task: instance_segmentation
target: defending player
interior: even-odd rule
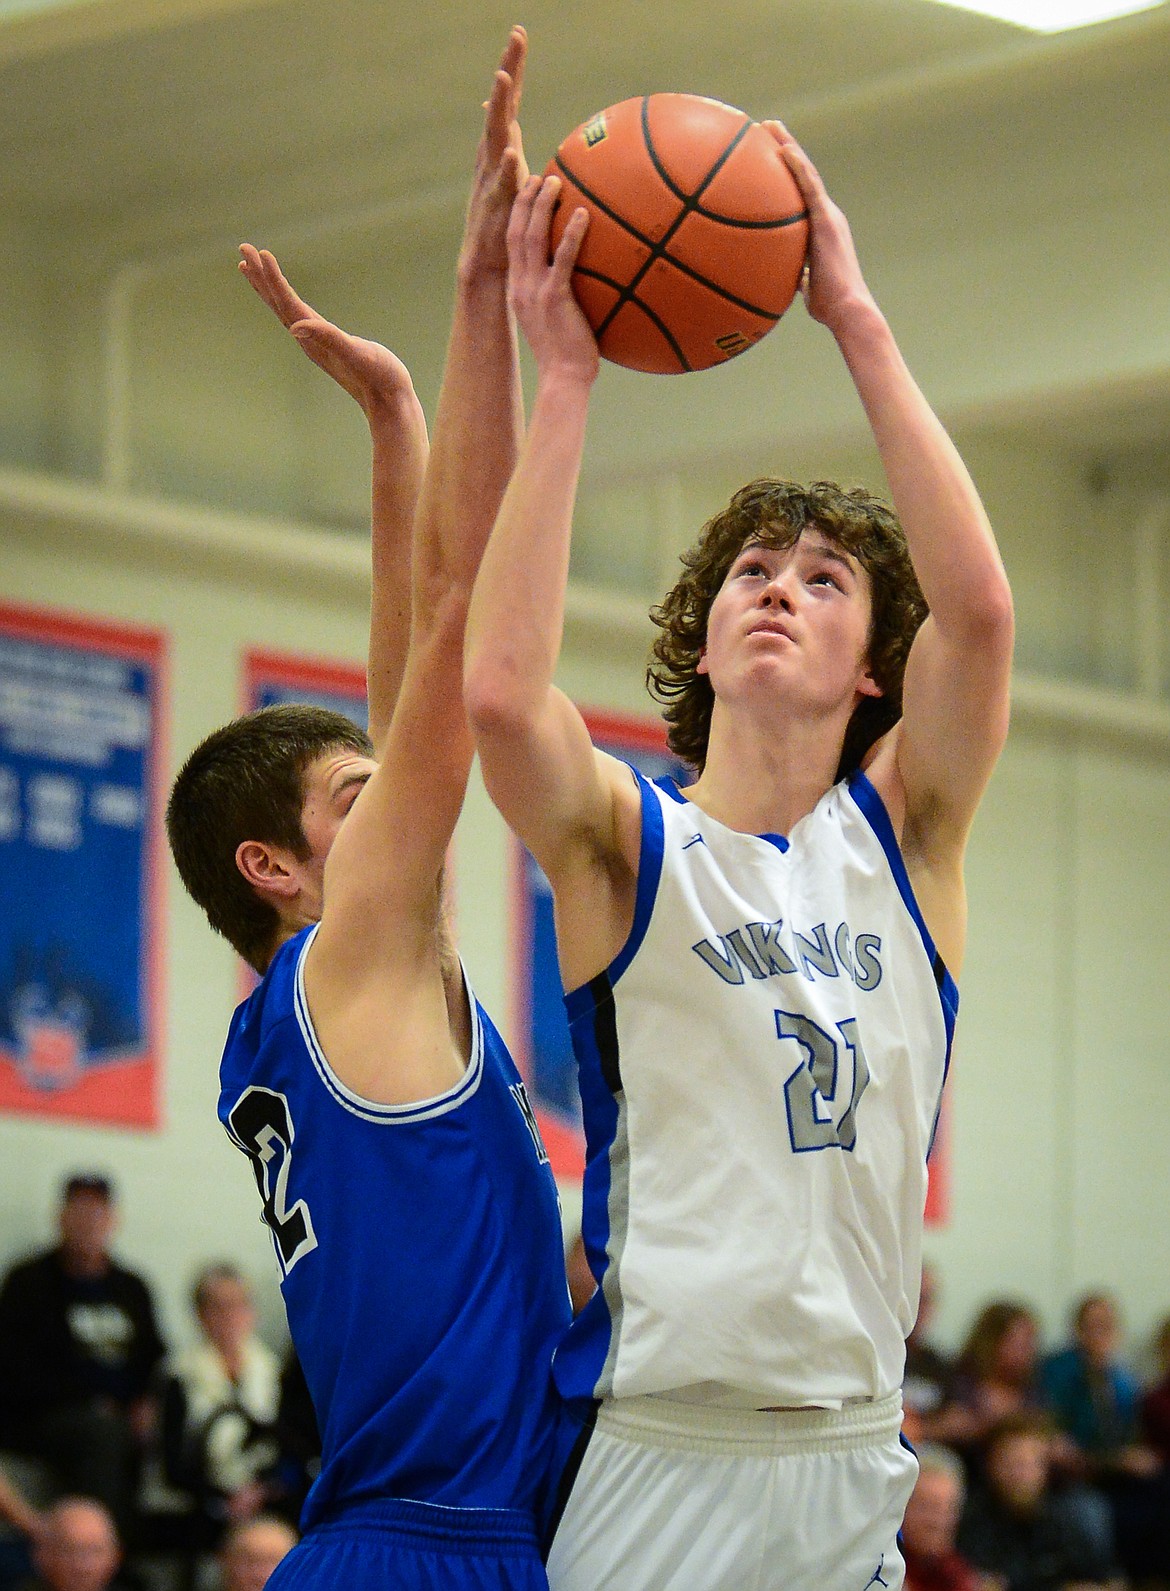
[[[310,708],[267,709],[227,726],[198,747],[177,780],[168,815],[173,849],[188,889],[265,977],[234,1018],[221,1068],[220,1114],[232,1138],[251,1159],[278,1257],[289,1323],[323,1433],[323,1466],[304,1510],[305,1537],[269,1582],[275,1588],[525,1588],[546,1586],[536,1541],[554,1432],[550,1352],[569,1317],[555,1188],[516,1069],[467,983],[443,917],[440,883],[445,853],[461,806],[473,749],[460,698],[463,633],[474,573],[514,461],[521,422],[515,337],[506,296],[506,221],[524,166],[516,116],[526,44],[514,29],[489,101],[460,260],[448,362],[414,530],[409,648],[393,714],[372,760],[370,743],[341,717]],[[274,309],[368,412],[405,414],[393,444],[414,472],[421,452],[406,376],[388,354],[327,327],[292,295],[272,259],[245,249],[245,271]],[[380,452],[375,429],[375,629],[374,650],[403,628],[394,587],[410,481],[392,482],[392,437]],[[371,680],[373,729],[393,691],[395,662],[384,654]]]
[[[479,574],[469,625],[466,696],[487,783],[500,808],[552,881],[561,970],[578,1061],[588,1146],[583,1231],[598,1290],[557,1351],[553,1370],[561,1392],[588,1408],[548,1566],[553,1591],[652,1586],[657,1591],[826,1591],[902,1584],[895,1538],[915,1467],[899,1440],[903,1340],[915,1314],[926,1162],[949,1050],[966,925],[962,867],[967,831],[1006,734],[1012,626],[1010,593],[985,513],[959,457],[911,378],[861,275],[846,222],[803,152],[777,123],[772,128],[811,212],[809,311],[834,334],[870,422],[901,522],[865,492],[754,482],[706,527],[661,609],[654,675],[676,749],[699,769],[689,788],[657,787],[593,747],[577,710],[552,684],[561,637],[571,518],[598,349],[568,285],[587,217],[576,213],[550,266],[547,242],[557,180],[529,180],[509,229],[514,303],[539,371],[530,429]]]

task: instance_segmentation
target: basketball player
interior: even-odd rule
[[[1013,612],[988,520],[962,462],[911,378],[862,276],[846,222],[806,156],[778,123],[771,128],[811,213],[808,310],[834,334],[874,432],[899,518],[864,492],[763,480],[744,488],[705,529],[661,609],[654,681],[667,701],[673,747],[699,771],[689,788],[657,787],[593,747],[577,709],[551,684],[561,639],[572,511],[598,350],[569,285],[588,216],[576,212],[550,266],[547,245],[558,180],[529,179],[514,208],[509,237],[514,305],[539,370],[530,428],[480,570],[469,622],[466,697],[490,793],[552,881],[562,979],[577,1054],[588,1141],[583,1233],[598,1289],[555,1354],[556,1383],[587,1410],[548,1563],[553,1591],[652,1586],[655,1591],[854,1591],[903,1583],[896,1536],[916,1466],[899,1439],[903,1342],[916,1312],[926,1160],[947,1063],[965,930],[962,858],[969,826],[1006,734]]]
[[[322,1468],[304,1509],[305,1538],[273,1573],[273,1588],[537,1589],[547,1584],[536,1541],[553,1441],[552,1347],[570,1318],[555,1188],[518,1074],[467,983],[441,911],[443,859],[461,806],[473,749],[461,702],[462,634],[475,570],[516,456],[520,414],[516,342],[506,294],[506,223],[524,164],[516,118],[526,38],[513,30],[488,106],[460,259],[448,362],[414,528],[410,641],[396,704],[374,760],[369,740],[336,714],[296,707],[263,710],[226,727],[197,747],[176,782],[168,814],[172,846],[187,888],[264,978],[234,1017],[221,1068],[220,1114],[231,1137],[251,1160],[280,1265],[288,1319],[323,1434]],[[404,372],[383,351],[324,329],[288,289],[273,260],[245,249],[245,271],[283,319],[366,409],[409,405]],[[378,480],[374,502],[392,516],[410,494]],[[373,607],[392,628],[401,621],[383,589]],[[416,460],[419,438],[408,419],[403,447]],[[470,432],[491,442],[474,451],[465,444]],[[378,555],[374,581],[390,573]]]

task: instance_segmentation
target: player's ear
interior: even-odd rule
[[[856,688],[858,695],[876,698],[884,697],[884,690],[876,680],[868,665],[863,668],[859,677]]]
[[[280,849],[259,841],[244,841],[238,846],[235,857],[237,867],[247,882],[262,895],[292,898],[300,888],[300,884],[283,860]]]
[[[705,675],[709,673],[709,668],[707,660],[707,647],[705,643],[700,650],[699,656],[696,665],[696,674]]]

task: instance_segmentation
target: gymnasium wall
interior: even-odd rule
[[[1170,152],[1153,146],[1142,108],[1165,61],[1154,54],[1085,69],[1057,105],[1034,80],[954,93],[946,142],[926,149],[913,114],[874,109],[867,139],[846,149],[827,114],[804,133],[851,214],[867,267],[929,395],[952,424],[996,522],[1018,602],[1020,686],[1011,740],[973,835],[969,869],[972,927],[950,1101],[951,1211],[927,1244],[943,1275],[942,1335],[954,1339],[982,1300],[1005,1289],[1034,1301],[1055,1333],[1071,1295],[1090,1284],[1116,1288],[1127,1307],[1135,1345],[1170,1305],[1170,1214],[1164,1161],[1170,1132],[1170,670],[1166,436],[1111,423],[1170,363]],[[170,635],[170,766],[238,705],[240,651],[256,643],[359,660],[365,641],[366,438],[359,414],[297,351],[233,272],[234,235],[205,224],[197,241],[115,261],[20,231],[0,216],[0,560],[5,597],[163,628]],[[854,399],[829,339],[796,312],[764,347],[727,369],[677,384],[606,370],[599,388],[582,495],[563,683],[581,702],[643,711],[644,611],[691,532],[743,479],[762,471],[876,480]],[[173,1336],[186,1331],[185,1285],[203,1258],[237,1254],[263,1284],[268,1322],[279,1319],[270,1256],[247,1168],[214,1121],[216,1061],[236,991],[235,963],[168,875],[164,1123],[154,1135],[0,1118],[0,1232],[11,1253],[44,1240],[59,1176],[79,1164],[109,1167],[124,1190],[124,1253],[156,1280]],[[408,361],[431,413],[440,371],[459,206],[441,199],[349,231],[322,221],[255,238],[277,248],[302,292],[342,323],[391,343]],[[507,839],[476,785],[457,838],[458,904],[465,952],[485,1004],[508,1015]],[[1090,189],[1093,225],[1069,218],[1068,201]]]

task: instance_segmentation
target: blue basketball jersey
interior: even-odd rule
[[[275,1247],[289,1326],[320,1423],[323,1465],[304,1508],[305,1529],[379,1497],[412,1499],[446,1508],[512,1509],[541,1514],[550,1477],[557,1406],[550,1376],[551,1354],[570,1317],[556,1189],[524,1087],[503,1042],[467,986],[473,1036],[470,1061],[459,1083],[443,1095],[408,1106],[375,1105],[355,1095],[335,1076],[315,1036],[304,993],[303,965],[315,926],[282,945],[258,989],[235,1012],[221,1066],[220,1120],[252,1165]]]

